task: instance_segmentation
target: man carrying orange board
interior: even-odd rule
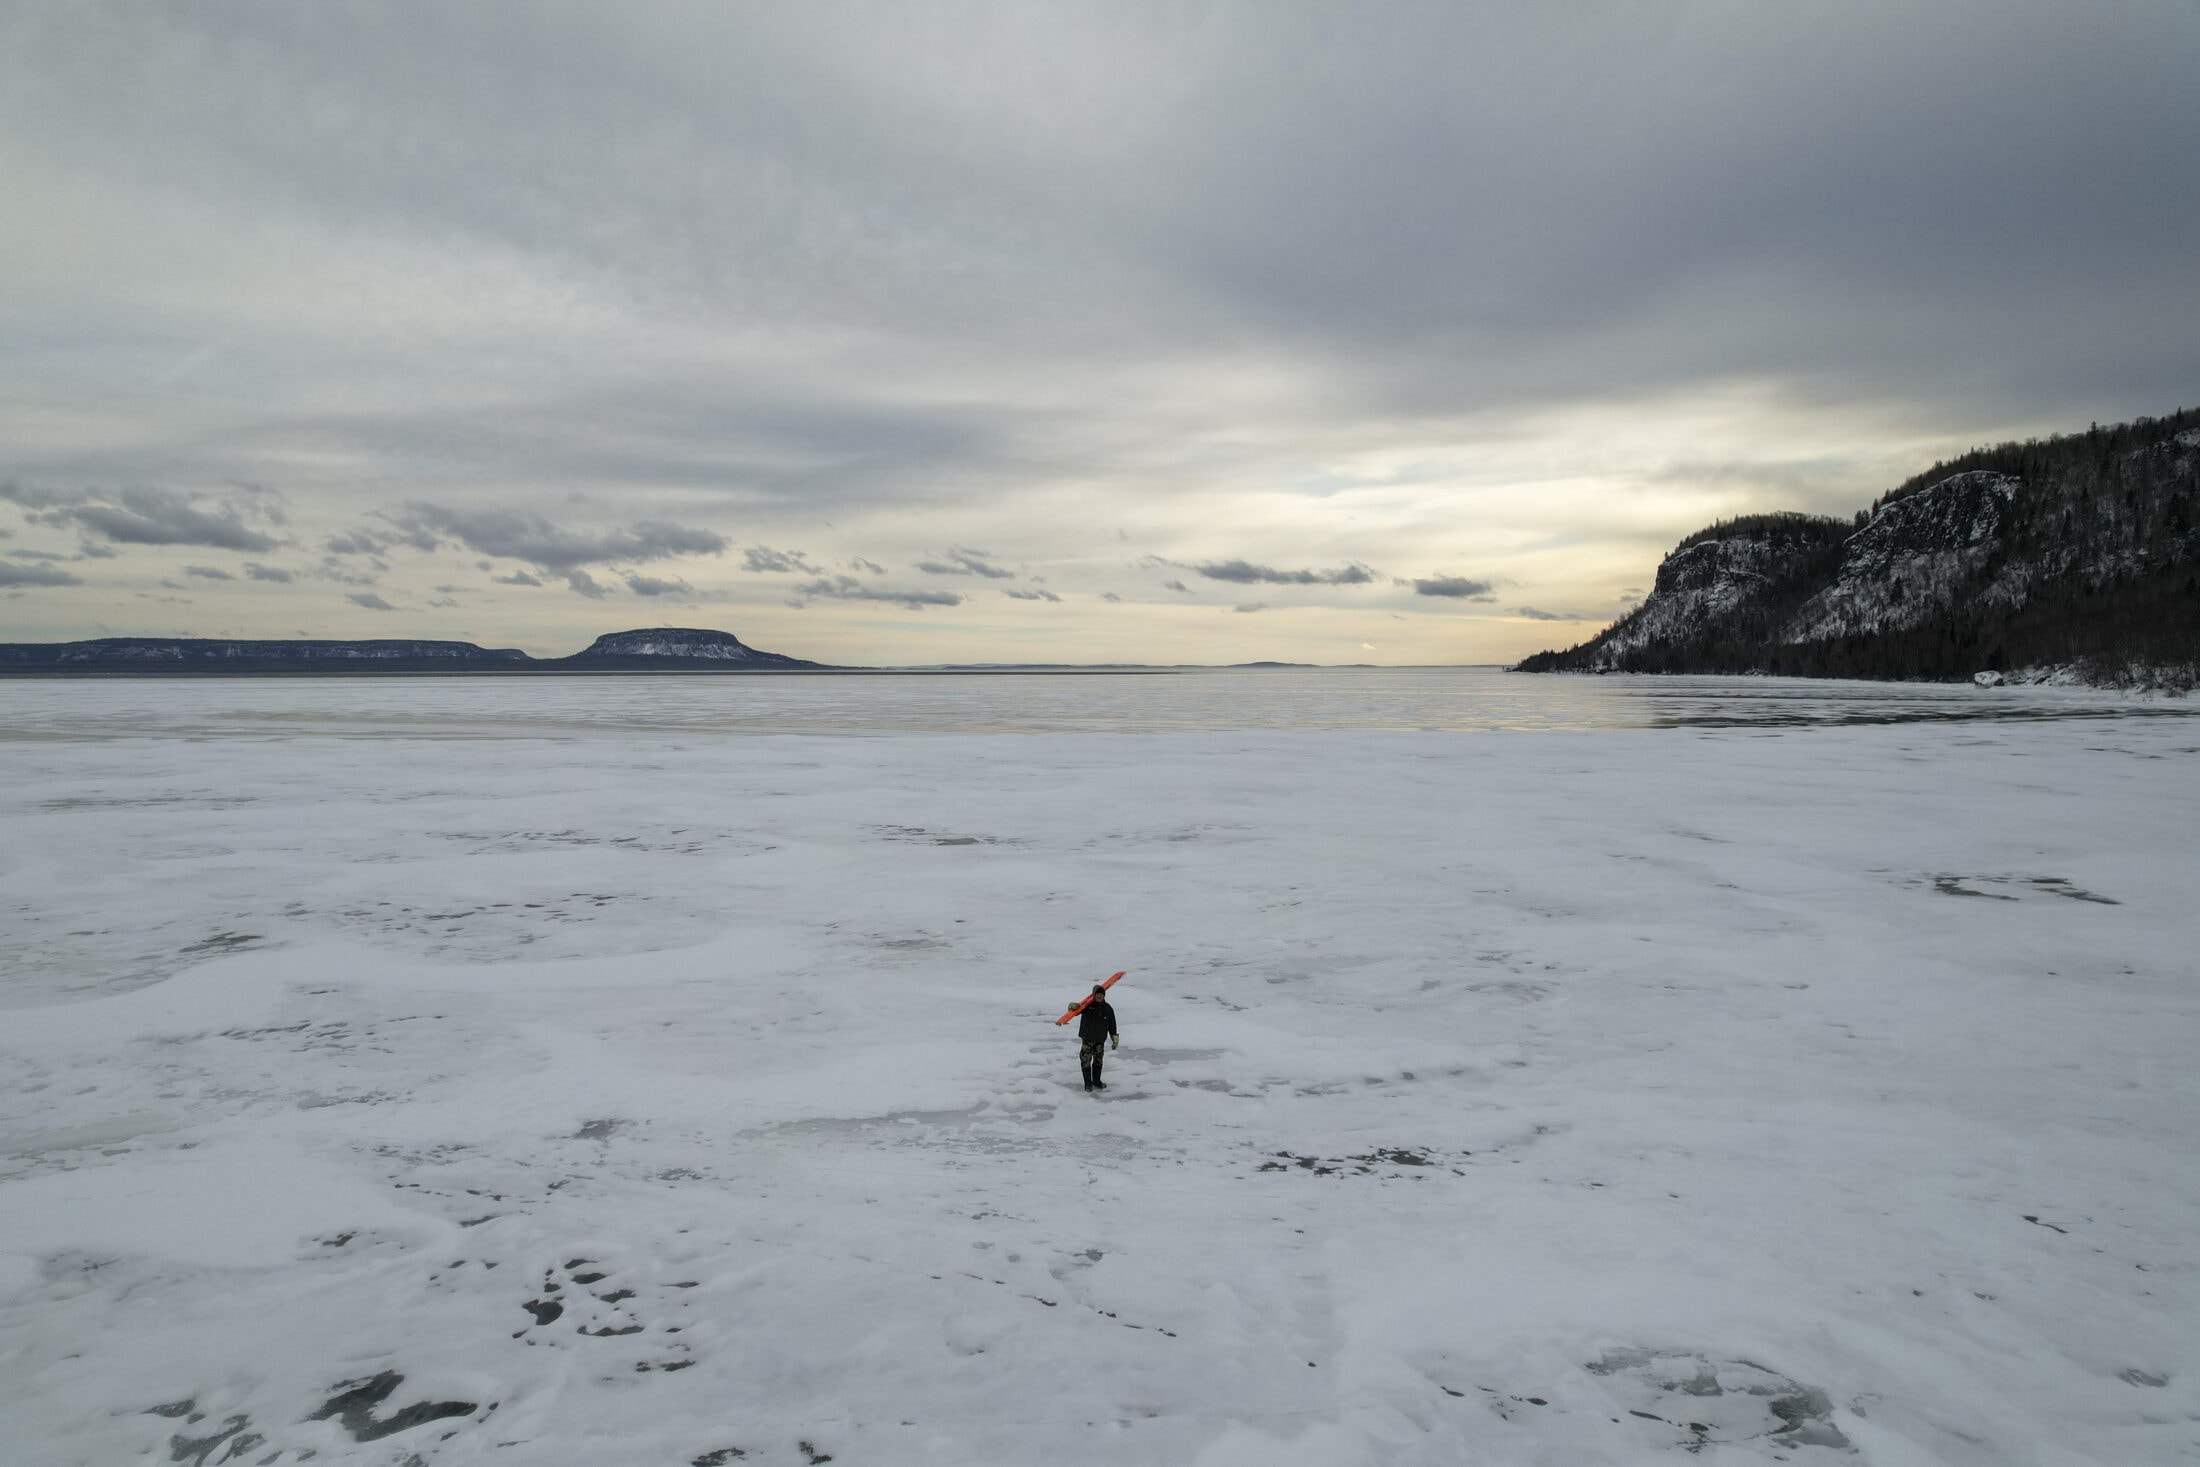
[[[1120,1043],[1115,1012],[1106,997],[1107,990],[1125,974],[1118,972],[1095,986],[1088,997],[1072,1005],[1056,1023],[1065,1026],[1073,1017],[1079,1020],[1080,1062],[1086,1091],[1105,1090],[1107,1086],[1102,1079],[1103,1062],[1107,1046]]]

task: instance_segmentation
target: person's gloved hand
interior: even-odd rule
[[[1120,1038],[1119,1034],[1110,1034],[1110,1041],[1111,1048],[1119,1048],[1120,1042]]]

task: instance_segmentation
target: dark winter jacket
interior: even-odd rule
[[[1115,1011],[1104,998],[1096,1000],[1083,1010],[1079,1018],[1079,1036],[1082,1043],[1089,1045],[1097,1044],[1118,1032]]]

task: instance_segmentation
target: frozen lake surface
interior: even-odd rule
[[[1030,677],[7,683],[0,698],[0,1459],[13,1463],[1123,1464],[2170,1463],[2200,1456],[2199,724],[2184,705],[2071,691],[1375,671]],[[1083,1094],[1060,1008],[1113,969],[1125,1038],[1101,1097]]]
[[[1245,670],[660,677],[241,679],[0,682],[0,738],[146,737],[159,739],[282,735],[543,738],[821,734],[1173,732],[1267,729],[1299,731],[1533,731],[2181,716],[2200,711],[2186,704],[2076,688],[2007,688],[1766,678],[1530,676],[1490,668]]]

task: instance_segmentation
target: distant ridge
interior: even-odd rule
[[[1751,516],[1718,524],[1684,538],[1657,569],[1654,590],[1641,605],[1582,645],[1528,657],[1522,672],[1756,673],[1901,680],[2020,679],[2188,689],[2200,680],[2200,409],[2165,417],[1974,451],[1916,476],[1849,521],[1793,513]]]
[[[435,673],[735,672],[824,669],[826,665],[751,648],[729,633],[708,629],[656,628],[606,634],[579,653],[564,658],[537,659],[518,649],[488,649],[469,642],[416,640],[298,640],[119,637],[57,643],[0,644],[0,675],[93,676],[377,675]]]

